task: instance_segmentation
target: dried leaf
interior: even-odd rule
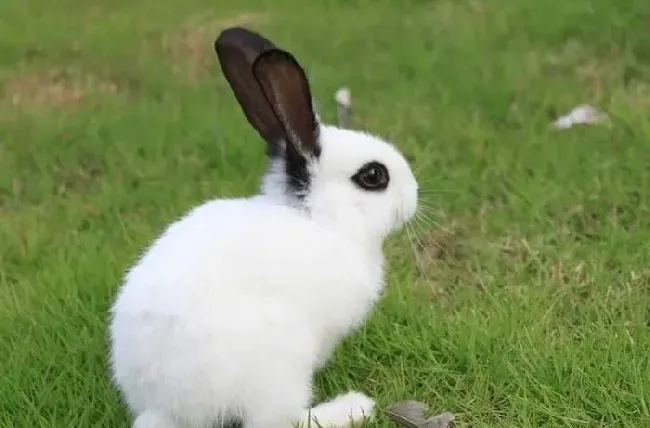
[[[395,403],[388,407],[385,411],[391,420],[397,424],[409,428],[446,428],[450,427],[455,419],[454,415],[450,413],[445,413],[427,418],[424,416],[429,407],[425,404],[414,400],[407,400]]]

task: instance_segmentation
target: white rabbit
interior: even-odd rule
[[[249,122],[267,142],[269,166],[259,195],[244,198],[212,200],[196,208],[168,227],[129,271],[111,309],[110,330],[112,377],[134,416],[133,428],[208,428],[237,423],[246,428],[290,428],[293,424],[343,427],[372,416],[375,402],[360,392],[347,392],[328,402],[311,406],[312,372],[323,365],[342,338],[361,325],[381,293],[384,281],[382,245],[384,238],[411,218],[417,207],[417,182],[405,159],[394,146],[368,134],[324,125],[314,116],[308,78],[294,57],[258,34],[239,27],[223,30],[214,44],[221,68]]]

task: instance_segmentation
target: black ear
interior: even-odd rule
[[[258,82],[252,71],[253,64],[260,55],[275,48],[274,44],[260,35],[240,27],[233,27],[222,31],[216,40],[214,46],[222,71],[242,109],[248,121],[269,144],[277,144],[284,137],[283,130],[280,126],[275,114],[261,90]]]
[[[292,55],[276,47],[271,41],[256,33],[241,27],[232,27],[223,31],[215,42],[215,49],[223,72],[249,122],[268,143],[272,154],[277,154],[283,141],[287,143],[287,157],[292,158],[320,154],[317,131],[318,127],[313,110],[309,84],[304,71]]]
[[[320,156],[320,148],[318,141],[318,124],[314,114],[309,82],[303,69],[291,54],[278,48],[266,52],[258,57],[253,66],[253,71],[270,105],[283,127],[287,141],[295,150],[304,155]],[[287,151],[291,150],[288,146]]]

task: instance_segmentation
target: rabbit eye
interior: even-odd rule
[[[374,191],[380,191],[386,189],[390,180],[387,168],[382,164],[378,162],[370,162],[361,167],[351,178],[356,185],[365,190]]]

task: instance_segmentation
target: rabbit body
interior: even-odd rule
[[[360,324],[380,292],[382,281],[382,252],[364,250],[337,231],[314,222],[296,209],[279,204],[272,197],[258,196],[248,199],[214,200],[191,211],[187,217],[171,225],[130,272],[114,306],[114,312],[119,313],[112,326],[114,371],[132,409],[137,413],[156,408],[173,418],[187,419],[187,426],[199,427],[218,418],[262,418],[263,409],[281,413],[285,407],[287,428],[298,411],[309,407],[311,373],[323,364],[340,338]]]

